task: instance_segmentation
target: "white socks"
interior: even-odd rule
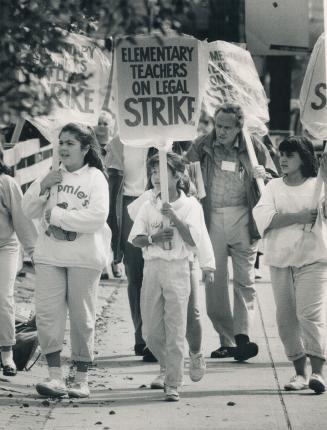
[[[63,376],[61,367],[48,367],[49,375],[50,380],[54,379],[59,380],[63,380]]]
[[[88,383],[88,372],[83,372],[77,371],[75,375],[74,382],[77,383],[84,383],[82,382]]]
[[[7,351],[1,351],[1,357],[2,365],[5,366],[10,366],[16,368],[13,358],[13,351],[11,350]]]

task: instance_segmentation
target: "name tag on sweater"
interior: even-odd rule
[[[221,169],[225,171],[235,172],[236,168],[236,163],[234,162],[226,161],[222,161],[221,164]]]

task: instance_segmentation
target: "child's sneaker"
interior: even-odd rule
[[[202,353],[192,354],[194,353],[190,352],[189,370],[189,374],[190,378],[193,382],[197,382],[201,380],[205,373],[206,369],[206,364]]]
[[[309,380],[309,388],[316,392],[318,394],[325,392],[325,383],[321,375],[314,373],[313,372]]]
[[[76,382],[72,383],[68,390],[68,396],[72,398],[85,398],[90,396],[90,392],[89,388],[88,383],[87,381],[83,381],[79,382]]]
[[[308,387],[308,382],[306,378],[304,376],[300,375],[296,375],[291,378],[289,383],[284,385],[285,390],[290,391],[294,391],[307,389]]]
[[[160,374],[151,382],[150,387],[152,389],[164,389],[165,383],[165,378],[166,370],[164,367],[160,367]]]
[[[66,395],[67,393],[67,389],[66,385],[64,381],[59,379],[53,379],[47,378],[44,382],[36,384],[36,390],[41,396],[50,397],[61,397]]]
[[[177,387],[167,386],[166,384],[165,389],[165,400],[170,402],[174,402],[179,401],[180,397],[179,398],[179,394],[177,390]]]

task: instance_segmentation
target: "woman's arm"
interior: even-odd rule
[[[273,217],[270,223],[266,229],[265,233],[272,229],[276,229],[284,227],[295,224],[312,224],[315,222],[317,215],[317,210],[315,209],[313,210],[303,210],[299,212],[295,213],[288,213],[282,214],[276,213]]]

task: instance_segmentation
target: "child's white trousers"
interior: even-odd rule
[[[287,357],[292,361],[297,360],[305,355],[309,355],[325,359],[326,355],[326,318],[325,314],[327,291],[327,263],[315,263],[298,268],[294,267],[279,268],[270,266],[271,279],[276,306],[277,323],[280,337],[283,343]]]
[[[101,271],[75,267],[61,267],[42,264],[36,264],[36,283],[35,296],[36,318],[39,341],[43,353],[46,354],[62,350],[66,325],[67,309],[69,310],[70,324],[70,334],[72,354],[71,358],[75,361],[89,362],[93,361],[94,340],[96,309],[96,302],[97,292]]]
[[[190,271],[188,259],[170,261],[166,261],[161,259],[145,260],[142,289],[141,290],[141,312],[143,324],[142,331],[145,340],[148,347],[158,360],[159,365],[166,368],[166,385],[176,387],[182,385],[184,365],[184,346],[186,331],[188,301],[190,293]]]

